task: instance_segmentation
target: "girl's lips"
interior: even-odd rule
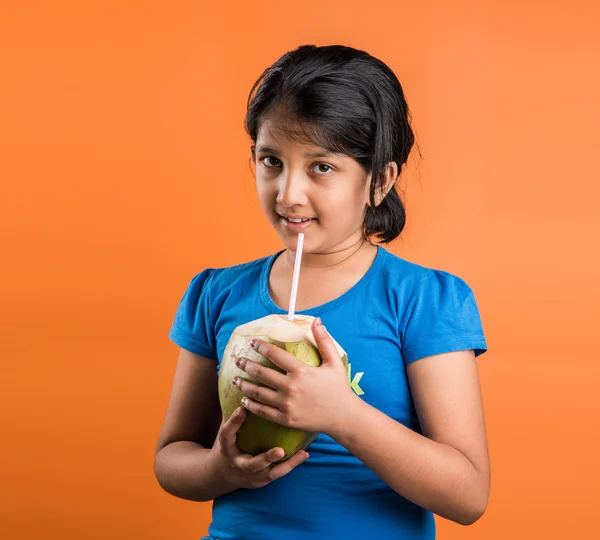
[[[302,232],[312,224],[316,219],[312,219],[299,223],[294,223],[289,221],[285,218],[280,216],[280,221],[282,222],[283,226],[295,232]]]

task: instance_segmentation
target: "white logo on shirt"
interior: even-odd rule
[[[353,379],[351,373],[351,365],[352,364],[348,363],[347,372],[348,376],[348,380],[353,391],[358,395],[364,394],[364,391],[360,388],[358,384],[365,372],[360,372],[355,374]]]

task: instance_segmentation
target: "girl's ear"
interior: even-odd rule
[[[392,188],[398,177],[399,172],[397,162],[389,162],[386,166],[381,176],[382,176],[379,186],[376,187],[374,196],[375,198],[375,206],[379,206]]]

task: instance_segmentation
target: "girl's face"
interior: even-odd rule
[[[260,124],[255,147],[256,182],[261,207],[288,250],[295,252],[299,231],[305,234],[303,253],[332,253],[351,247],[363,238],[363,224],[367,207],[370,177],[359,163],[350,157],[340,154],[332,154],[323,148],[309,143],[300,143],[287,137],[277,125],[277,116],[269,116]],[[310,218],[310,221],[298,225],[289,222],[286,218]]]

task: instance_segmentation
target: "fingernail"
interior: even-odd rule
[[[257,345],[257,341],[256,339],[252,339],[250,342],[251,347],[254,349],[256,349]]]
[[[322,320],[319,318],[317,318],[316,321],[316,326],[319,328],[323,327],[322,326]]]
[[[244,407],[246,407],[248,404],[248,398],[245,397],[241,399],[241,402]]]
[[[239,384],[239,379],[238,377],[234,377],[232,380],[232,384],[236,386],[240,385]]]

